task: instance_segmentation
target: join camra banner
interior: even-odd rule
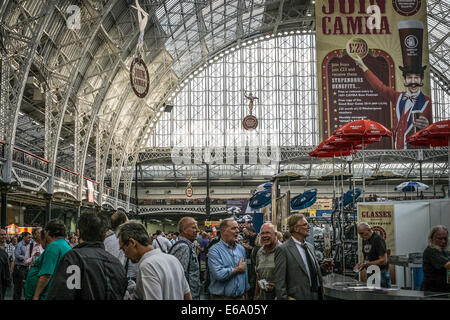
[[[316,0],[316,36],[320,121],[320,134],[322,140],[332,135],[335,130],[347,122],[363,119],[373,120],[382,124],[393,132],[393,138],[385,138],[378,142],[367,147],[379,149],[404,149],[412,147],[404,142],[408,136],[432,123],[432,108],[430,98],[430,86],[428,44],[426,12],[426,4],[424,0]]]

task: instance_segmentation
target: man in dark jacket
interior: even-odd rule
[[[65,254],[61,261],[57,270],[54,275],[54,279],[47,300],[119,300],[123,299],[127,286],[127,279],[124,267],[117,258],[105,251],[103,241],[106,230],[106,226],[105,222],[102,218],[95,214],[84,213],[79,218],[77,224],[77,230],[79,237],[79,244],[70,251]]]

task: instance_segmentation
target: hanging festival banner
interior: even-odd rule
[[[143,52],[144,34],[148,19],[148,14],[140,6],[138,0],[136,0],[136,6],[130,6],[137,10],[137,14],[138,18],[140,33],[138,40],[135,55],[132,61],[130,68],[130,80],[131,86],[136,96],[140,98],[144,98],[147,94],[149,90],[150,79],[149,78],[149,73],[146,65],[142,58]]]
[[[322,140],[332,135],[333,131],[349,121],[368,119],[381,123],[393,132],[393,137],[369,146],[369,148],[386,149],[394,148],[399,149],[411,148],[406,143],[406,138],[410,135],[432,123],[432,108],[430,98],[430,84],[427,22],[425,0],[316,0],[315,12],[316,18],[316,35],[320,129],[320,139]]]

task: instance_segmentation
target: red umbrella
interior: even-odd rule
[[[405,139],[407,143],[416,146],[420,146],[427,147],[431,146],[436,147],[441,147],[446,146],[448,145],[448,141],[447,137],[444,137],[437,135],[426,134],[425,129],[423,129]]]
[[[330,150],[330,151],[334,150],[338,150],[339,148],[335,145],[329,144],[325,142],[327,141],[325,141],[321,142],[316,148],[315,146],[315,149],[320,150]]]
[[[406,142],[414,145],[425,146],[447,146],[448,152],[449,174],[449,188],[450,186],[450,120],[445,120],[443,121],[436,122],[421,130],[407,138]]]
[[[442,121],[436,122],[423,129],[423,134],[426,135],[440,136],[441,137],[448,138],[450,135],[450,120],[444,120]]]
[[[317,146],[309,153],[312,156],[318,152],[321,152],[321,154],[330,153],[329,157],[333,157],[333,153],[337,154],[334,156],[341,156],[341,153],[354,150],[353,145],[353,144],[340,145],[336,145],[327,143],[327,139],[323,141]]]
[[[328,150],[314,150],[309,153],[310,156],[313,157],[323,158],[328,157],[333,157],[348,156],[356,152],[356,151],[349,149],[343,149],[341,150],[336,150],[332,151]]]
[[[345,124],[341,127],[337,129],[333,132],[333,135],[338,136],[354,137],[360,140],[363,138],[365,139],[371,137],[378,137],[387,135],[392,136],[392,132],[385,127],[381,124],[377,122],[370,120],[357,120]]]

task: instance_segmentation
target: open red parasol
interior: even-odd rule
[[[408,137],[406,140],[407,143],[416,146],[420,146],[427,147],[431,146],[436,147],[441,147],[446,146],[448,145],[448,141],[447,137],[445,137],[438,135],[432,135],[424,133],[425,128]]]
[[[345,124],[341,127],[337,129],[333,132],[333,135],[339,137],[344,136],[350,139],[356,138],[354,139],[360,140],[364,139],[365,141],[372,137],[378,138],[382,136],[392,136],[392,132],[380,123],[370,120],[357,120]]]
[[[445,120],[437,122],[436,122],[430,125],[423,130],[429,134],[436,135],[438,135],[448,137],[450,136],[450,120]]]
[[[357,152],[351,149],[331,150],[326,150],[314,149],[308,154],[312,157],[324,158],[329,157],[335,157],[348,156],[355,152]]]
[[[330,138],[323,141],[308,154],[313,157],[334,157],[347,156],[355,152],[353,145],[353,143],[340,144],[340,145],[330,143]]]
[[[431,146],[435,147],[442,146],[447,146],[448,152],[448,157],[449,169],[450,167],[450,120],[444,120],[442,121],[436,122],[421,130],[407,138],[405,142],[418,146]],[[449,191],[450,189],[450,168],[449,170]]]

